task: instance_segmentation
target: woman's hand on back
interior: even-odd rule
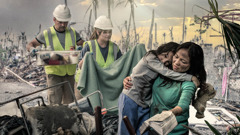
[[[200,83],[198,79],[196,78],[198,77],[192,76],[192,82],[196,85],[194,86],[199,87]]]
[[[129,75],[128,77],[126,77],[123,81],[124,89],[130,89],[132,87],[131,78]]]

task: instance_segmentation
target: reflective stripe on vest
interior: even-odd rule
[[[117,59],[117,56],[119,49],[117,45],[110,41],[109,42],[109,47],[107,60],[106,63],[99,48],[98,44],[96,40],[90,40],[92,41],[88,41],[84,42],[84,46],[86,42],[87,43],[88,43],[90,51],[91,52],[93,52],[93,57],[96,62],[97,62],[100,67],[106,67],[110,65],[112,63]],[[79,77],[81,72],[81,69],[78,68],[75,75],[75,82],[78,82],[79,81]],[[98,51],[96,52],[96,44],[97,46]],[[113,52],[114,56],[114,57],[111,55]],[[95,58],[98,57],[100,58]],[[98,55],[97,53],[98,52]]]
[[[110,65],[112,63],[117,59],[117,54],[119,50],[118,46],[112,42],[110,40],[109,42],[108,55],[106,61],[104,59],[100,50],[99,46],[97,42],[97,40],[90,40],[92,41],[87,41],[88,44],[90,49],[90,52],[93,52],[93,57],[96,61],[100,67],[106,67]]]
[[[50,46],[52,50],[57,51],[71,50],[70,49],[70,48],[73,44],[76,48],[76,34],[74,29],[72,28],[68,29],[68,27],[65,32],[65,50],[62,46],[59,40],[56,32],[54,28],[52,27],[48,28],[50,29],[44,30],[44,32],[43,32],[47,47]],[[44,67],[45,69],[46,74],[52,74],[61,76],[65,76],[66,74],[70,75],[74,75],[76,68],[76,64],[72,64],[68,65],[56,65],[46,66]]]

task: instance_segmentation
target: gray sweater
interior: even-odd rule
[[[153,83],[159,74],[160,74],[174,80],[183,81],[191,81],[192,75],[191,75],[184,73],[179,73],[169,69],[166,67],[164,65],[154,54],[150,53],[149,55],[143,57],[133,69],[131,76],[133,85],[130,90],[123,89],[123,93],[133,100],[140,106],[144,108],[149,107],[151,102],[152,88]]]

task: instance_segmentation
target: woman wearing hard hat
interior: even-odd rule
[[[83,62],[83,58],[86,52],[92,52],[94,58],[100,67],[104,67],[103,68],[108,66],[116,60],[122,56],[122,54],[118,46],[109,39],[111,39],[113,26],[111,20],[105,16],[99,16],[95,22],[94,26],[94,30],[90,38],[90,41],[86,41],[82,50],[80,57],[80,61],[78,65],[78,69],[75,76],[75,94],[77,99],[79,99],[82,97],[78,89],[77,88],[77,84],[79,80],[79,77],[81,69]]]

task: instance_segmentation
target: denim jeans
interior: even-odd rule
[[[125,125],[124,120],[123,122],[123,117],[126,116],[127,116],[133,127],[134,128],[137,135],[141,135],[140,134],[139,128],[145,120],[149,119],[149,114],[150,108],[143,108],[137,104],[136,103],[136,102],[132,100],[132,99],[125,95],[126,94],[121,93],[118,100],[119,119],[118,131],[118,135],[129,135],[129,133],[126,126]],[[144,135],[146,135],[149,133],[145,132]]]

